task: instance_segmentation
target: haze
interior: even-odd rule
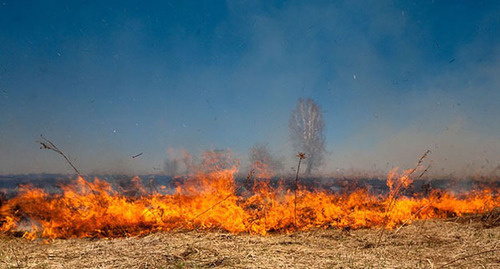
[[[312,98],[322,107],[326,125],[327,161],[320,171],[325,174],[354,171],[387,171],[394,166],[411,168],[426,149],[431,149],[432,174],[436,176],[500,175],[500,1],[355,1],[163,1],[152,4],[133,1],[106,2],[72,1],[0,1],[0,174],[39,173],[72,173],[71,169],[57,153],[39,149],[36,141],[42,133],[70,156],[76,166],[86,173],[157,173],[165,160],[181,150],[187,150],[196,156],[205,150],[230,148],[245,163],[250,147],[256,143],[265,143],[284,163],[285,171],[296,164],[288,136],[288,118],[298,98]],[[130,158],[142,152],[140,157]]]

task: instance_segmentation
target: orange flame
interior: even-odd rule
[[[500,206],[499,190],[485,190],[472,192],[464,195],[456,195],[450,192],[434,191],[426,197],[407,197],[399,194],[401,189],[407,187],[412,181],[408,170],[399,175],[395,169],[388,174],[387,183],[391,190],[388,196],[375,196],[364,190],[360,189],[348,194],[335,194],[325,191],[309,191],[301,186],[297,193],[297,222],[294,222],[294,194],[282,186],[274,188],[268,185],[267,181],[259,181],[259,187],[254,189],[252,194],[237,195],[239,190],[235,183],[234,176],[237,171],[236,167],[222,169],[212,169],[192,175],[171,194],[163,193],[128,196],[114,190],[110,184],[96,177],[92,183],[79,176],[71,185],[63,186],[61,194],[48,194],[42,189],[24,185],[17,196],[4,202],[0,209],[0,232],[11,234],[24,230],[23,237],[33,239],[38,237],[51,238],[114,237],[142,235],[158,231],[168,231],[174,229],[221,229],[234,233],[247,233],[264,235],[274,231],[282,232],[329,227],[348,228],[383,227],[391,228],[413,219],[443,218],[487,211]],[[140,183],[140,178],[133,178],[134,185]],[[146,193],[144,189],[139,188],[139,192]],[[221,165],[209,161],[210,165]]]

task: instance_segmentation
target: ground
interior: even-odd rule
[[[292,234],[274,234],[266,236],[248,235],[236,235],[214,231],[180,231],[165,233],[157,233],[142,237],[106,239],[59,239],[49,242],[40,238],[34,241],[8,236],[0,237],[0,268],[205,268],[209,267],[232,268],[444,268],[500,268],[500,225],[491,226],[474,219],[455,218],[457,219],[419,221],[395,230],[381,232],[379,228],[354,230],[327,229],[297,232]]]

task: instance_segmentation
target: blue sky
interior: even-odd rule
[[[393,166],[410,167],[427,148],[432,150],[434,174],[490,173],[500,162],[500,1],[160,1],[156,3],[88,1],[1,1],[0,5],[0,173],[58,172],[67,173],[72,171],[57,154],[39,149],[35,142],[42,133],[65,151],[83,172],[155,173],[154,167],[161,167],[168,154],[184,148],[196,155],[206,149],[229,148],[244,161],[253,143],[266,143],[289,166],[293,165],[291,144],[288,140],[288,117],[299,97],[312,97],[322,106],[327,129],[325,134],[329,153],[323,172],[378,169],[384,171]],[[139,159],[129,157],[140,152],[145,152]]]

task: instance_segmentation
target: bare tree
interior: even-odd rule
[[[256,171],[258,177],[266,177],[270,178],[283,169],[283,165],[280,160],[279,160],[272,155],[267,145],[268,144],[261,144],[257,143],[259,144],[254,144],[251,148],[249,155],[249,159],[251,163],[250,170]]]
[[[163,169],[166,175],[173,176],[174,176],[178,174],[179,166],[179,160],[175,158],[173,159],[169,159],[165,160],[164,164]]]
[[[306,99],[300,98],[295,108],[292,112],[290,117],[289,124],[290,137],[295,151],[303,152],[307,155],[306,164],[307,166],[305,172],[307,174],[311,174],[311,171],[321,165],[324,161],[325,149],[325,138],[324,133],[325,125],[320,106],[313,100],[309,98]]]
[[[239,159],[234,158],[232,152],[228,149],[217,149],[213,150],[207,150],[203,153],[202,160],[200,166],[200,170],[207,173],[236,168],[238,168],[240,163]]]
[[[182,156],[181,160],[185,167],[185,174],[187,175],[191,173],[195,170],[194,167],[193,158],[189,151],[185,150],[186,149],[181,149],[180,152]]]
[[[165,161],[163,166],[163,170],[166,175],[175,176],[189,175],[191,173],[195,171],[195,165],[192,157],[189,151],[181,148],[179,149],[169,148],[167,151],[169,157]]]

